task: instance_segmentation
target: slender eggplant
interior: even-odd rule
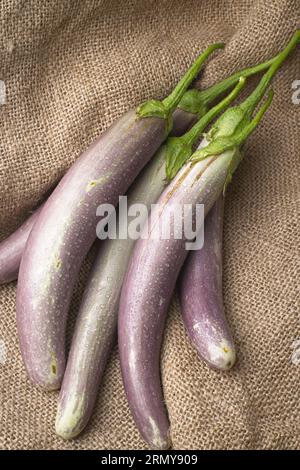
[[[87,423],[93,409],[104,368],[116,335],[119,298],[123,280],[135,241],[135,238],[128,237],[124,239],[108,239],[99,245],[99,252],[91,272],[80,308],[59,399],[56,427],[57,434],[66,439],[70,439],[80,433]],[[151,205],[161,194],[166,184],[166,163],[168,152],[173,153],[175,138],[169,138],[135,182],[128,194],[127,204],[130,209],[137,203],[143,203],[149,211]],[[184,144],[191,147],[190,156],[192,153],[192,145],[210,122],[233,101],[243,86],[243,79],[226,98],[210,110],[199,121],[184,137]],[[127,231],[127,220],[120,219],[119,232]]]
[[[204,115],[211,104],[214,101],[223,93],[236,84],[240,76],[249,77],[268,68],[276,59],[275,57],[265,62],[242,70],[241,72],[237,72],[218,83],[202,91],[196,89],[188,90],[184,95],[173,115],[173,127],[171,133],[174,136],[179,136],[185,133],[198,119]],[[21,262],[21,256],[15,258],[15,251],[22,250],[18,243],[18,237],[10,239],[10,248],[5,257],[6,263],[9,264],[10,262],[15,263],[18,258]],[[15,280],[17,277],[17,273],[19,269],[19,263],[15,270]],[[23,250],[25,247],[26,241],[24,236]],[[14,239],[16,244],[15,249],[13,243]],[[4,282],[8,282],[4,276]]]
[[[21,260],[28,237],[34,224],[35,223],[42,208],[42,206],[33,213],[30,216],[19,228],[6,239],[0,243],[0,284],[7,283],[17,279]]]
[[[235,348],[231,332],[225,316],[222,293],[222,243],[223,221],[223,208],[224,200],[222,195],[209,212],[205,220],[204,231],[204,245],[202,249],[193,251],[189,254],[179,277],[179,297],[183,322],[191,339],[201,358],[205,360],[212,367],[223,370],[231,369],[235,361]]]
[[[234,342],[225,316],[222,292],[222,235],[224,204],[222,195],[207,216],[204,229],[205,244],[202,249],[193,251],[189,254],[180,277],[179,290],[182,318],[188,333],[200,356],[211,366],[226,371],[234,365],[236,356]],[[216,97],[224,91],[225,87],[230,87],[242,74],[245,78],[268,67],[276,60],[277,56],[272,59],[255,67],[246,69],[233,75],[203,91],[193,89],[187,91],[178,106],[173,116],[174,120],[172,135],[181,136],[186,127],[191,126],[195,121],[197,114],[203,112]],[[224,347],[218,347],[220,338],[224,340]],[[204,332],[202,328],[203,322],[207,323]],[[215,338],[215,346],[212,345]]]
[[[300,40],[300,29],[266,73],[253,93],[240,105],[229,109],[219,118],[207,136],[206,146],[199,149],[183,167],[160,197],[143,231],[141,238],[136,243],[124,281],[121,294],[118,329],[119,350],[124,387],[132,414],[142,436],[152,449],[165,449],[170,446],[169,423],[164,404],[161,386],[159,362],[164,323],[178,275],[187,255],[185,233],[188,212],[177,209],[187,204],[192,206],[192,214],[194,223],[196,221],[196,204],[204,204],[204,213],[207,214],[229,182],[241,159],[240,147],[257,126],[272,101],[273,93],[269,92],[268,98],[254,117],[252,116],[257,105],[263,96],[273,76],[283,61]],[[170,237],[166,237],[159,229],[179,211],[180,219],[173,217],[174,223],[171,227]]]
[[[172,126],[172,114],[187,88],[198,73],[205,59],[215,50],[224,46],[219,44],[209,46],[194,63],[170,95],[162,101],[151,100],[139,106],[137,110],[131,110],[117,121],[90,146],[69,170],[48,199],[31,232],[21,261],[17,294],[17,324],[21,353],[29,376],[33,383],[45,389],[52,390],[60,387],[65,368],[65,327],[72,291],[82,262],[96,236],[97,215],[96,210],[99,205],[106,203],[117,205],[119,195],[124,194],[139,172],[160,146],[167,136]]]

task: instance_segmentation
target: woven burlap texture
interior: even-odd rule
[[[159,0],[37,1],[3,0],[0,5],[0,79],[6,83],[6,104],[0,107],[0,240],[12,232],[90,143],[123,112],[150,97],[162,98],[173,86],[196,55],[210,43],[223,40],[227,49],[214,55],[202,74],[200,86],[204,87],[239,69],[271,57],[285,44],[300,23],[300,0],[186,0]],[[224,236],[224,296],[227,315],[234,334],[239,360],[230,374],[212,371],[200,361],[183,328],[176,299],[170,308],[162,354],[162,373],[165,400],[170,415],[173,449],[279,449],[300,448],[300,402],[299,398],[300,366],[292,357],[294,341],[300,338],[298,292],[300,267],[299,258],[299,208],[300,198],[299,175],[300,139],[299,124],[300,106],[292,102],[292,82],[300,78],[299,48],[286,62],[274,81],[275,96],[273,104],[261,125],[247,143],[245,157],[230,186],[226,200]],[[54,433],[57,393],[46,393],[33,387],[27,377],[21,361],[16,331],[15,312],[16,283],[0,287],[0,449],[146,449],[129,412],[122,384],[117,349],[113,353],[107,368],[92,421],[80,438],[65,443]],[[89,254],[75,292],[70,315],[69,337],[93,254]]]

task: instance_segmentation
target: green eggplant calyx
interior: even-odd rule
[[[270,74],[274,74],[282,62],[298,43],[300,39],[300,30],[297,30],[284,50],[272,58],[259,64],[240,70],[242,71],[237,72],[221,81],[203,90],[188,90],[184,95],[181,101],[179,102],[178,107],[188,112],[198,115],[199,117],[205,113],[206,108],[222,94],[235,85],[239,79],[240,76],[249,77],[272,67],[273,69]],[[267,76],[265,81],[264,90],[269,80]],[[255,101],[256,97],[252,99]]]
[[[173,137],[169,138],[166,144],[166,176],[167,180],[171,180],[177,173],[187,160],[191,157],[193,146],[197,141],[207,126],[222,110],[226,109],[239,93],[245,84],[245,78],[240,76],[240,79],[235,87],[228,96],[226,96],[223,100],[208,111],[187,133],[180,137]],[[212,139],[213,130],[211,130],[209,134],[209,138]]]
[[[190,160],[196,163],[205,159],[211,156],[221,155],[223,153],[236,147],[237,147],[234,137],[220,137],[212,141],[205,147],[197,151],[191,156]]]
[[[228,109],[218,120],[213,127],[213,132],[210,132],[211,141],[207,146],[197,151],[192,155],[191,160],[196,162],[208,157],[211,156],[219,155],[228,150],[235,148],[239,148],[247,138],[254,130],[261,120],[271,103],[274,95],[273,90],[269,90],[267,99],[255,116],[251,119],[243,108],[239,106]]]
[[[191,89],[186,92],[181,100],[178,105],[178,108],[183,110],[184,111],[194,114],[199,118],[206,114],[207,110],[207,106],[205,104],[202,99],[202,92],[196,89]]]
[[[180,169],[189,158],[192,154],[192,144],[187,143],[185,139],[176,137],[169,137],[165,145],[166,149],[166,177],[167,181],[171,181]]]
[[[168,117],[168,111],[162,102],[158,100],[149,100],[139,105],[136,111],[139,117],[143,118],[146,117],[158,117],[163,119],[167,119]]]
[[[137,109],[137,115],[142,118],[149,117],[157,117],[167,119],[169,115],[173,113],[184,94],[192,82],[198,74],[204,62],[215,50],[224,48],[224,44],[217,43],[209,46],[207,48],[194,62],[191,67],[190,67],[171,93],[162,101],[154,100],[150,100],[140,105]]]

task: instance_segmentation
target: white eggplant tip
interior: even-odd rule
[[[55,425],[55,431],[58,436],[65,440],[70,440],[78,436],[82,430],[82,428],[74,427],[70,426],[70,423],[64,421],[66,420],[62,419],[59,419],[61,418],[57,417]]]
[[[220,356],[219,360],[216,362],[215,367],[219,369],[220,370],[227,371],[231,369],[235,363],[236,359],[235,349],[231,349],[231,350],[227,352]]]
[[[170,448],[172,444],[170,439],[169,430],[167,432],[163,430],[164,428],[165,427],[160,427],[157,423],[157,421],[151,417],[149,418],[150,428],[150,438],[148,432],[148,438],[147,440],[149,445],[151,449],[156,450],[166,450]]]
[[[168,450],[171,446],[172,445],[171,441],[169,437],[165,438],[165,440],[162,436],[161,438],[157,438],[156,440],[149,443],[152,450]]]
[[[65,440],[69,440],[75,438],[82,431],[84,427],[83,420],[85,416],[84,407],[84,402],[83,397],[77,398],[70,397],[65,407],[58,407],[58,409],[55,426],[55,430],[56,434]]]
[[[71,429],[64,425],[63,423],[59,422],[56,421],[55,427],[55,431],[58,436],[65,440],[70,440],[76,437],[77,433],[73,433]]]
[[[34,386],[35,386],[39,389],[45,392],[49,392],[56,391],[60,389],[61,384],[57,382],[52,382],[38,381],[31,379],[32,382]]]
[[[62,375],[60,371],[63,369],[62,365],[58,363],[57,357],[54,352],[50,352],[50,356],[47,367],[42,367],[38,364],[33,364],[32,361],[28,361],[29,365],[24,360],[26,367],[28,376],[33,384],[40,389],[44,391],[53,391],[57,390],[61,388],[62,379]],[[49,371],[47,374],[47,370]]]
[[[218,370],[227,371],[231,369],[235,363],[236,359],[236,354],[234,345],[225,340],[218,344],[211,344],[208,349],[207,353],[207,357],[203,357],[208,363],[209,365]]]

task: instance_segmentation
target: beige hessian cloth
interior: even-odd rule
[[[277,53],[300,24],[300,0],[239,0],[165,1],[161,0],[38,1],[2,0],[0,7],[0,79],[6,83],[7,103],[0,107],[0,239],[11,233],[89,144],[123,112],[150,97],[163,97],[173,86],[197,54],[210,43],[222,40],[228,45],[225,50],[216,54],[207,67],[201,81],[203,87],[223,78],[237,69],[257,63]],[[176,300],[170,310],[163,350],[163,386],[171,423],[173,445],[174,449],[247,449],[251,448],[276,449],[300,448],[300,373],[294,341],[300,338],[299,315],[299,238],[300,106],[292,103],[292,82],[300,79],[300,48],[288,60],[273,82],[276,95],[272,107],[246,147],[246,155],[228,191],[224,233],[224,292],[227,315],[233,330],[238,352],[238,361],[232,372],[225,374],[212,371],[199,360],[184,331]],[[16,284],[0,287],[0,449],[146,449],[131,418],[122,386],[117,350],[113,354],[107,369],[92,422],[81,437],[71,442],[64,442],[54,434],[57,393],[46,393],[33,387],[27,378],[21,361],[16,333],[15,310]],[[71,318],[75,317],[89,265],[87,261],[74,296]]]

